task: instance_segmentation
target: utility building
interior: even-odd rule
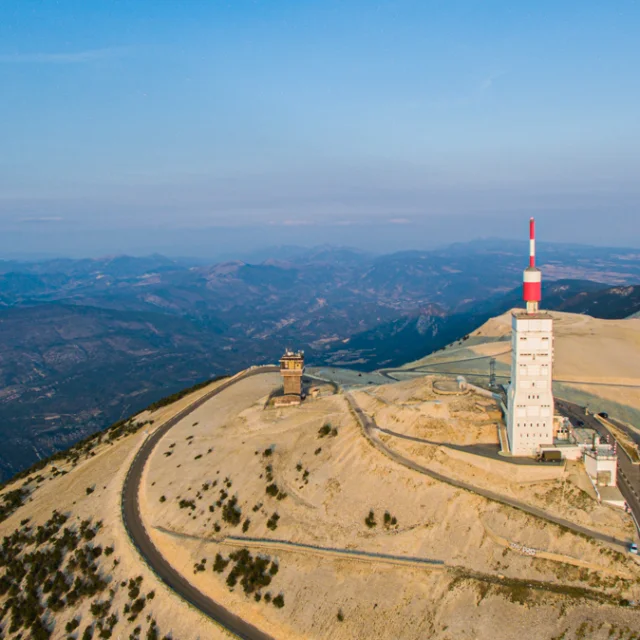
[[[595,485],[607,487],[615,487],[617,484],[617,454],[615,445],[598,445],[594,442],[592,447],[584,451],[584,459],[585,469]]]
[[[511,453],[515,456],[536,456],[544,446],[553,446],[553,426],[554,404],[552,386],[553,346],[553,320],[551,315],[538,310],[541,299],[541,271],[535,267],[535,227],[533,217],[530,221],[530,265],[524,272],[524,284],[523,295],[527,311],[514,311],[512,315],[512,356],[511,377],[507,401],[507,432]]]
[[[302,395],[302,378],[304,371],[304,352],[300,351],[295,353],[287,348],[280,361],[281,373],[283,379],[284,391],[285,396],[297,395],[299,400]]]

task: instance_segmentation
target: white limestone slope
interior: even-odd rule
[[[596,410],[608,410],[624,419],[640,424],[640,318],[630,318],[619,320],[603,320],[584,315],[551,311],[554,322],[554,392],[562,397],[591,406]],[[507,382],[511,363],[511,311],[488,321],[469,335],[470,339],[461,343],[455,343],[444,350],[408,364],[404,368],[437,366],[458,371],[462,374],[475,374],[488,377],[489,357],[497,357],[498,373],[504,376],[500,381]],[[462,361],[486,355],[486,360]]]

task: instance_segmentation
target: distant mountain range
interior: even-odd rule
[[[463,305],[461,311],[449,315],[435,314],[427,310],[379,326],[355,336],[326,358],[330,363],[358,368],[365,364],[366,369],[398,366],[433,352],[466,335],[491,318],[500,315],[513,308],[522,307],[522,288],[518,287],[505,295],[498,296],[476,305]],[[543,307],[550,310],[589,315],[606,319],[617,319],[629,317],[640,312],[640,286],[636,285],[610,287],[602,283],[580,280],[561,280],[543,283]]]
[[[403,252],[379,257],[345,248],[319,247],[312,249],[285,247],[265,251],[259,264],[237,261],[208,265],[156,255],[140,258],[121,256],[96,260],[61,259],[28,263],[0,261],[0,404],[3,420],[0,426],[0,474],[4,477],[118,419],[135,412],[160,397],[211,376],[232,372],[252,364],[276,361],[286,345],[305,349],[310,364],[332,363],[366,370],[413,361],[468,333],[489,318],[521,303],[519,285],[528,247],[523,243],[487,240],[426,252]],[[546,245],[539,258],[545,275],[545,305],[549,308],[615,318],[625,317],[640,310],[640,259],[632,250]]]

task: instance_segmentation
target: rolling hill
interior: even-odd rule
[[[156,256],[137,258],[124,256],[92,260],[58,260],[30,263],[0,262],[0,405],[5,419],[0,427],[0,478],[8,475],[179,388],[256,363],[275,362],[286,346],[304,349],[309,364],[347,363],[360,371],[398,365],[429,353],[462,336],[486,320],[518,303],[523,244],[484,240],[429,252],[405,252],[378,257],[344,248],[322,247],[311,249],[284,247],[265,252],[260,265],[237,261],[210,265]],[[550,245],[543,256],[545,273],[570,273],[582,279],[546,283],[544,300],[553,308],[619,317],[637,310],[637,283],[640,273],[628,250],[603,249],[596,270],[589,248]],[[597,275],[602,284],[583,279]]]
[[[472,637],[481,640],[506,640],[533,628],[537,637],[588,637],[603,640],[623,631],[626,638],[639,626],[640,566],[625,550],[635,531],[629,515],[598,503],[580,464],[564,468],[524,467],[464,453],[447,445],[497,441],[494,402],[475,395],[439,395],[430,376],[404,382],[334,390],[328,385],[301,406],[285,410],[269,407],[268,397],[281,383],[279,375],[266,372],[244,378],[214,382],[181,398],[125,420],[42,463],[0,488],[0,631],[5,637],[42,639],[112,637],[195,640],[229,637],[220,624],[243,622],[248,640],[272,638],[433,638]],[[142,531],[135,533],[123,515],[135,498]],[[214,602],[217,622],[198,610]],[[145,463],[135,482],[128,471],[140,460]],[[180,594],[191,593],[190,604]]]

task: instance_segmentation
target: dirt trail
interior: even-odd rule
[[[507,539],[497,534],[483,521],[483,525],[488,536],[496,543],[511,550],[521,554],[549,560],[560,563],[569,564],[594,571],[607,573],[628,580],[633,580],[634,576],[625,572],[608,568],[581,560],[568,556],[545,551],[538,549],[533,549]]]

